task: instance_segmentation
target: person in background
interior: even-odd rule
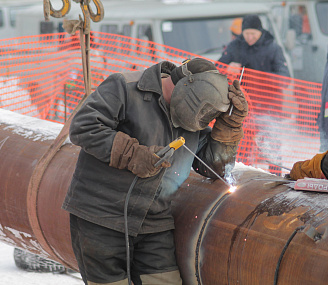
[[[243,67],[265,72],[268,72],[285,76],[289,76],[289,73],[286,61],[281,48],[274,40],[273,36],[269,32],[262,28],[262,24],[260,18],[256,15],[248,15],[243,18],[242,25],[242,33],[233,40],[227,47],[218,61],[222,63],[229,64],[231,72],[235,68],[239,68]]]
[[[242,23],[243,19],[241,18],[235,18],[232,23],[230,27],[231,35],[231,40],[233,40],[237,38],[242,32]]]
[[[268,73],[260,78],[270,77],[270,73],[285,76],[290,76],[287,66],[286,60],[283,54],[282,48],[275,42],[273,37],[268,30],[263,29],[260,18],[256,15],[248,15],[243,18],[242,25],[242,31],[241,35],[237,36],[235,40],[231,41],[219,60],[219,64],[221,63],[228,64],[226,71],[233,74],[240,73],[242,67]],[[269,100],[253,102],[253,107],[258,109],[265,116],[276,114],[278,112],[282,112],[276,105],[275,98],[272,98],[272,104]],[[281,175],[281,168],[270,164],[269,167],[269,171],[274,174]],[[280,153],[279,144],[271,144],[271,140],[269,140],[264,143],[272,145],[272,151],[275,153]],[[276,92],[279,88],[279,84],[274,88],[266,89],[267,92]],[[248,87],[251,87],[252,82],[248,82]],[[261,91],[258,92],[260,98],[261,96]],[[282,160],[279,156],[275,159]],[[252,80],[256,83],[256,78]]]
[[[70,224],[72,245],[83,280],[87,285],[105,284],[126,285],[128,276],[127,270],[124,207],[126,196],[133,182],[138,177],[137,181],[132,190],[128,206],[128,229],[130,249],[131,278],[134,285],[143,284],[183,284],[175,257],[174,230],[174,221],[171,211],[172,196],[188,177],[192,167],[197,172],[207,177],[218,178],[183,147],[176,150],[172,157],[157,167],[153,166],[160,160],[156,153],[181,135],[185,140],[186,146],[222,177],[230,173],[234,165],[239,142],[243,136],[242,122],[248,113],[248,105],[237,80],[229,86],[226,76],[220,74],[213,63],[205,59],[197,58],[187,61],[179,67],[168,61],[161,62],[141,71],[112,74],[91,94],[72,120],[70,128],[70,138],[73,144],[78,145],[81,149],[71,184],[62,207],[70,213]],[[216,121],[212,129],[207,125],[216,117]],[[228,111],[231,103],[234,107],[231,116]]]
[[[328,151],[325,151],[327,152],[317,154],[309,160],[299,161],[295,163],[294,164],[290,173],[290,177],[294,180],[302,179],[306,177],[311,178],[323,179],[327,179],[328,175]]]

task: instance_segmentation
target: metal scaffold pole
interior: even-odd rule
[[[79,20],[64,21],[64,27],[67,32],[74,34],[79,29],[82,58],[83,73],[85,88],[85,94],[71,114],[56,138],[51,144],[47,150],[38,161],[31,176],[27,192],[27,208],[28,218],[33,230],[35,237],[39,240],[42,247],[48,253],[57,258],[57,261],[69,268],[69,266],[51,247],[45,237],[40,224],[37,208],[37,203],[40,184],[44,174],[48,166],[68,137],[69,133],[69,127],[73,117],[91,92],[90,50],[90,19],[94,21],[101,21],[104,15],[104,11],[103,6],[100,0],[92,0],[97,8],[97,13],[94,14],[89,4],[91,0],[72,0],[75,2],[80,4],[84,18],[79,15]],[[52,6],[50,0],[44,0],[44,14],[46,21],[51,16],[58,18],[64,17],[65,15],[69,13],[71,5],[70,0],[62,0],[63,5],[61,9],[55,10]]]

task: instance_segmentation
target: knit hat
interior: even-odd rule
[[[172,70],[171,74],[171,78],[174,84],[175,86],[179,80],[190,74],[194,74],[212,70],[217,70],[217,69],[213,63],[205,59],[199,58],[195,58],[190,60],[186,60],[182,65]]]
[[[244,17],[242,24],[242,31],[244,31],[246,29],[255,29],[261,31],[262,31],[262,26],[260,18],[256,15],[248,15]]]

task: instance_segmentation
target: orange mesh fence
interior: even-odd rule
[[[321,98],[321,84],[313,83],[261,72],[245,69],[241,82],[242,87],[249,103],[249,114],[244,123],[245,136],[240,143],[237,161],[280,175],[289,172],[275,165],[276,164],[291,168],[296,161],[310,158],[319,151],[319,136],[316,120],[320,108]],[[64,123],[79,101],[84,94],[84,85],[80,49],[78,36],[73,36],[63,33],[44,35],[3,40],[0,41],[1,54],[0,61],[0,107],[9,110],[23,114],[57,122]],[[138,70],[142,70],[160,61],[168,60],[179,65],[184,59],[198,56],[177,49],[147,41],[111,34],[92,32],[91,39],[91,60],[92,88],[95,89],[110,73]],[[239,79],[241,69],[229,70],[226,65],[217,62],[219,70],[228,76],[228,80]]]
[[[249,103],[249,115],[245,123],[245,136],[240,146],[241,150],[238,155],[238,160],[258,167],[279,175],[289,172],[276,165],[280,165],[291,168],[296,161],[310,158],[319,151],[320,141],[316,120],[320,110],[321,98],[321,84],[303,81],[266,73],[245,69],[241,84]],[[237,78],[240,76],[240,69],[236,72],[227,75]],[[228,71],[225,65],[221,67],[223,73]]]

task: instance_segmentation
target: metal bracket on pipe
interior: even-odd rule
[[[316,241],[321,240],[321,239],[323,235],[324,234],[319,233],[318,230],[311,225],[307,227],[301,232],[304,232],[306,236],[307,236],[311,239],[316,242]]]

